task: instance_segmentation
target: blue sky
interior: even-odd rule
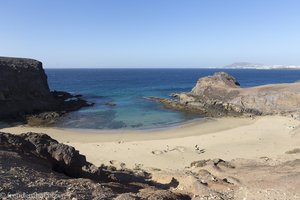
[[[2,0],[0,8],[0,55],[35,58],[43,61],[45,67],[204,67],[223,66],[233,62],[244,61],[269,64],[300,65],[300,1],[296,0],[143,0],[52,0],[45,1],[39,0]]]

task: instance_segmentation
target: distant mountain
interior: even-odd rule
[[[290,65],[269,65],[253,63],[245,62],[237,62],[232,64],[224,66],[223,68],[232,69],[300,69],[300,66]]]

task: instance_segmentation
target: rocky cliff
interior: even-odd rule
[[[176,98],[176,100],[162,99],[155,99],[161,102],[164,106],[168,108],[190,112],[195,112],[207,116],[217,117],[218,116],[230,116],[253,115],[267,115],[280,114],[284,115],[289,114],[297,115],[300,111],[300,84],[299,82],[287,84],[276,84],[247,88],[241,88],[240,85],[236,79],[228,74],[223,72],[218,72],[211,76],[200,78],[191,92],[181,93],[171,95]]]
[[[47,111],[68,111],[75,110],[83,106],[87,105],[85,101],[77,97],[69,101],[66,101],[74,96],[64,92],[51,92],[47,82],[47,77],[43,69],[41,62],[32,59],[18,58],[0,57],[0,120],[13,119],[23,117],[27,114],[35,114]]]

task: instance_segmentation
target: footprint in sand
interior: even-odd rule
[[[119,162],[115,160],[111,160],[108,162],[112,165],[114,165]]]
[[[120,163],[120,165],[121,169],[125,169],[126,168],[126,164],[124,163]]]
[[[122,162],[120,162],[116,160],[110,160],[109,163],[114,166],[117,167],[115,166],[119,165],[121,169],[125,169],[126,168],[126,164]]]
[[[287,128],[293,130],[291,129],[295,129],[295,126],[287,126]]]
[[[151,152],[152,154],[157,155],[163,154],[164,152],[159,150],[155,150]]]
[[[177,146],[171,149],[169,147],[168,145],[166,150],[153,150],[151,153],[155,155],[158,155],[174,151],[181,152],[181,153],[185,152],[186,148],[182,146]]]
[[[143,164],[136,164],[135,162],[135,165],[134,170],[141,170],[143,166]]]
[[[186,148],[182,146],[177,146],[172,149],[168,151],[174,151],[183,152],[181,153],[185,152]]]
[[[200,154],[205,153],[205,149],[199,149],[201,148],[197,145],[195,145],[195,149],[196,153]]]

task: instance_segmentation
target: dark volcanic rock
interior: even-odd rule
[[[55,140],[45,134],[30,133],[26,133],[19,135],[14,135],[7,133],[0,133],[0,150],[9,150],[27,155],[30,155],[41,159],[41,162],[45,161],[46,165],[50,168],[56,171],[64,173],[69,176],[74,177],[79,177],[83,176],[84,172],[82,169],[84,167],[91,167],[91,164],[87,162],[85,156],[82,155],[76,150],[73,147],[59,143]]]
[[[43,69],[41,62],[32,59],[0,57],[0,120],[15,120],[18,118],[23,118],[27,114],[37,114],[48,111],[54,111],[60,114],[64,111],[68,112],[76,110],[84,106],[88,106],[87,102],[79,97],[65,92],[50,92],[50,90],[47,81],[47,77]]]
[[[0,150],[7,150],[15,152],[20,153],[20,155],[25,155],[36,159],[40,159],[39,163],[43,163],[47,167],[53,170],[58,172],[63,173],[68,176],[76,178],[88,178],[97,181],[102,181],[106,180],[118,182],[122,183],[135,182],[133,181],[146,183],[148,174],[144,174],[144,176],[139,175],[135,175],[132,171],[118,171],[112,170],[108,167],[105,166],[97,167],[87,161],[85,156],[80,154],[74,147],[60,143],[53,139],[49,136],[45,134],[31,133],[32,132],[15,135],[7,133],[0,133]]]
[[[107,102],[104,104],[111,107],[115,107],[117,104],[113,102]]]
[[[12,58],[0,57],[0,119],[6,116],[17,115],[21,113],[29,113],[38,110],[43,110],[47,108],[52,104],[54,99],[49,89],[47,81],[47,77],[42,67],[42,63],[38,61],[30,59]]]
[[[19,153],[21,155],[25,155],[34,158],[40,159],[40,163],[45,163],[45,166],[55,171],[63,173],[71,177],[76,177],[89,178],[97,181],[106,180],[114,181],[123,183],[134,182],[146,183],[149,177],[149,173],[142,173],[136,174],[132,171],[128,170],[117,171],[106,166],[97,167],[87,161],[85,156],[80,154],[74,147],[60,143],[52,138],[46,134],[29,132],[18,135],[0,132],[0,150],[15,152]]]
[[[43,199],[46,197],[56,197],[59,199],[71,199],[75,198],[82,199],[125,199],[129,198],[136,199],[191,199],[186,195],[169,191],[170,185],[156,183],[150,180],[150,174],[145,172],[125,170],[118,171],[106,166],[97,167],[86,161],[85,156],[81,155],[75,148],[58,142],[45,134],[27,133],[16,135],[0,132],[0,178],[1,182],[0,187],[0,194],[5,198],[9,194],[14,195],[18,195],[18,199],[28,199],[27,196],[22,197],[22,195],[33,195],[31,199]]]

